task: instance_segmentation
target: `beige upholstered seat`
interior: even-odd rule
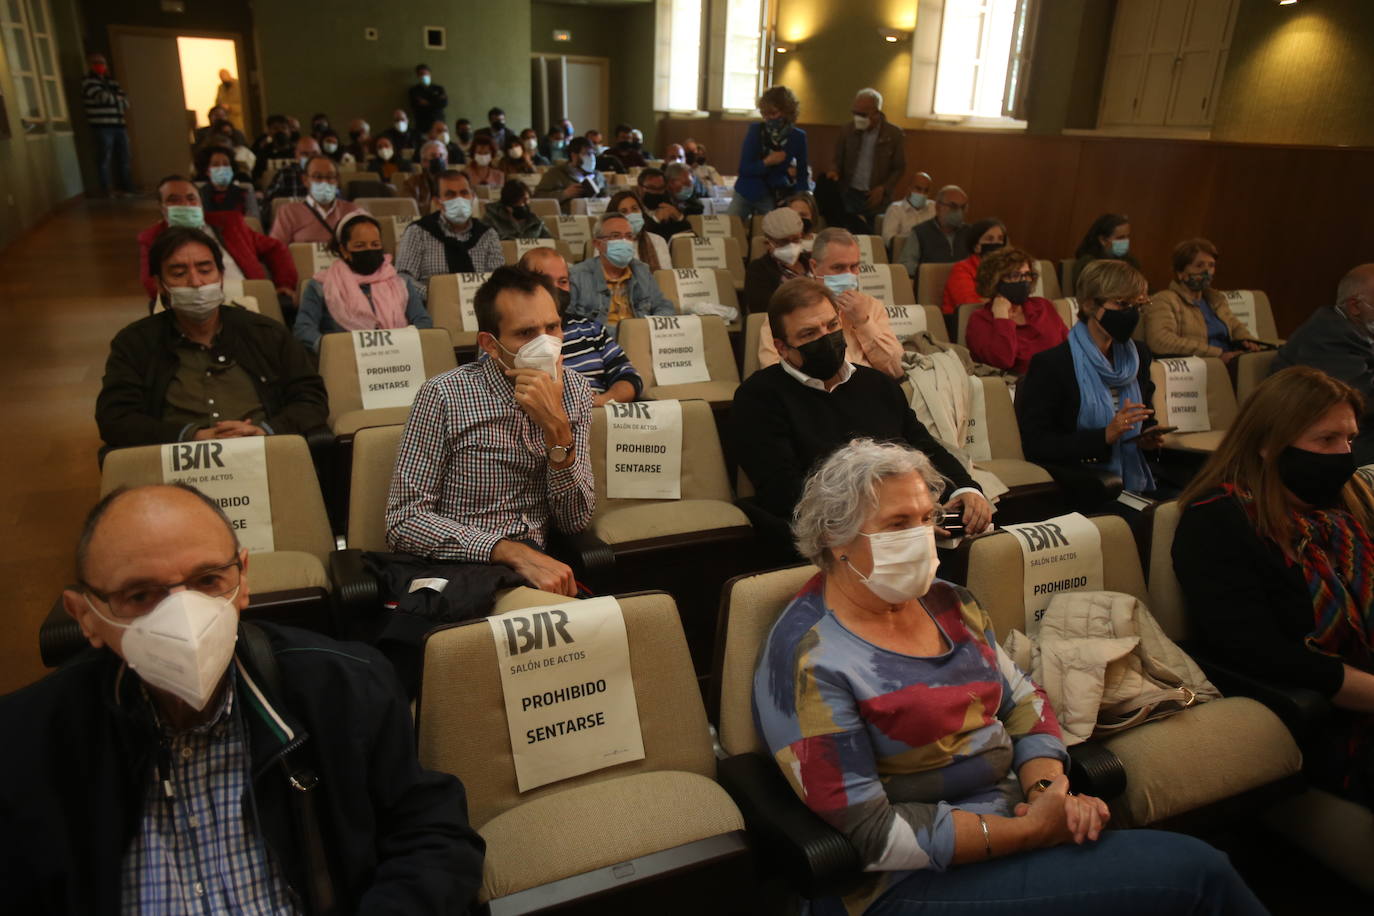
[[[727,268],[732,278],[735,290],[743,290],[745,278],[745,262],[743,256],[743,249],[739,240],[732,236],[723,239]],[[674,268],[692,268],[697,266],[693,249],[693,238],[681,235],[670,240],[670,252]]]
[[[245,215],[243,218],[245,225],[254,232],[261,234],[264,232],[262,224],[259,218]],[[250,189],[250,185],[240,185],[246,189]]]
[[[991,459],[975,461],[975,466],[993,473],[1008,487],[1041,486],[1054,484],[1051,475],[1041,467],[1025,460],[1011,394],[1004,379],[988,377],[982,380]]]
[[[487,842],[481,898],[485,901],[618,865],[671,848],[690,856],[694,844],[717,849],[725,840],[734,856],[743,853],[743,818],[727,794],[714,782],[715,762],[708,725],[676,607],[671,597],[659,592],[622,597],[632,676],[645,753],[645,758],[518,792],[495,646],[487,624],[480,622],[437,629],[428,638],[416,719],[421,766],[459,776],[467,790],[470,821]]]
[[[745,325],[743,349],[743,359],[742,380],[746,379],[760,368],[758,353],[760,335],[764,333],[771,333],[766,312],[748,314],[745,319]]]
[[[677,500],[614,499],[606,495],[606,418],[604,409],[594,409],[589,449],[596,488],[596,508],[590,528],[602,541],[621,550],[665,538],[674,538],[675,546],[690,538],[744,533],[751,527],[748,518],[733,503],[724,457],[710,406],[704,400],[685,400],[681,402],[682,417],[681,498]]]
[[[1071,297],[1075,296],[1077,258],[1066,258],[1060,260],[1060,267],[1061,285],[1064,296]]]
[[[1122,760],[1127,774],[1127,790],[1118,798],[1108,799],[1118,826],[1144,826],[1277,781],[1301,771],[1301,753],[1280,720],[1260,704],[1250,699],[1232,697],[1205,703],[1164,720],[1136,726],[1100,742]],[[967,542],[967,587],[991,617],[999,640],[1012,628],[1025,630],[1023,555],[1013,534],[1001,532]],[[1125,520],[1115,516],[1092,518],[1101,535],[1104,590],[1128,593],[1154,608],[1132,534]],[[1173,612],[1161,602],[1160,624],[1169,633]]]
[[[1167,434],[1164,439],[1164,448],[1185,452],[1207,454],[1216,450],[1230,426],[1235,420],[1238,410],[1236,398],[1226,366],[1220,359],[1206,358],[1207,376],[1206,389],[1210,430],[1197,432],[1179,432]],[[1151,376],[1155,389],[1152,405],[1158,423],[1169,426],[1167,411],[1166,368],[1162,361],[1154,360],[1151,365]]]
[[[569,264],[575,263],[571,248],[568,243],[556,238],[539,240],[538,247],[550,247],[557,251]],[[519,243],[513,240],[505,240],[500,243],[506,265],[512,266],[518,263],[521,253]]]
[[[892,293],[892,301],[883,303],[888,306],[904,305],[909,306],[916,306],[918,301],[911,281],[901,264],[874,264],[877,271],[886,274],[888,285]],[[927,332],[937,341],[949,342],[943,316],[938,305],[932,304],[924,304],[919,306],[925,313]]]
[[[618,326],[618,342],[643,379],[644,385],[644,397],[648,399],[701,399],[713,404],[722,404],[732,401],[740,379],[724,321],[719,316],[700,316],[706,360],[710,381],[675,385],[659,385],[655,380],[648,320],[644,318],[623,319]]]
[[[328,394],[330,410],[329,425],[336,436],[352,435],[365,426],[380,426],[404,423],[410,412],[410,406],[364,409],[352,334],[332,333],[322,336],[319,355],[319,369]],[[426,379],[456,367],[456,362],[449,334],[444,328],[420,329],[419,333]]]
[[[727,221],[729,225],[729,236],[736,240],[741,252],[745,251],[749,242],[749,238],[742,220],[738,216],[731,214],[725,214],[717,218]],[[693,233],[698,236],[705,236],[709,234],[704,230],[705,217],[700,215],[691,215],[687,217]]]
[[[476,344],[477,327],[465,327],[462,317],[457,274],[439,274],[430,277],[428,283],[427,306],[435,328],[445,328],[449,333],[452,345],[456,349],[474,348]]]
[[[1235,383],[1237,404],[1242,406],[1246,399],[1262,381],[1269,376],[1276,353],[1272,350],[1255,352],[1242,352],[1235,359],[1234,363],[1236,371]]]
[[[254,600],[272,600],[272,593],[310,589],[322,595],[330,589],[326,566],[334,544],[313,462],[304,438],[296,435],[275,435],[264,438],[274,546],[273,552],[254,553],[249,559],[251,591]],[[101,476],[102,495],[117,487],[162,483],[162,446],[142,446],[113,450],[106,455]]]
[[[550,198],[535,198],[530,199],[529,206],[532,211],[547,223],[557,218],[561,213],[557,200]],[[553,230],[552,223],[549,228]]]
[[[859,244],[861,255],[861,260],[867,263],[882,264],[888,264],[889,260],[886,248],[880,236],[876,235],[856,235],[855,237]]]
[[[273,282],[265,279],[246,279],[243,283],[245,297],[250,297],[254,299],[259,313],[284,323],[284,318]]]
[[[940,305],[943,301],[943,294],[946,282],[955,265],[951,263],[921,263],[918,268],[918,275],[916,287],[917,302],[924,305]]]
[[[539,202],[548,205],[545,209],[552,208],[552,214],[539,213],[553,237],[567,244],[572,256],[571,261],[581,261],[595,252],[591,243],[593,228],[590,217],[583,215],[562,216],[558,211],[558,201],[546,198],[534,198],[531,203]]]
[[[316,272],[314,268],[314,251],[317,243],[305,242],[292,242],[288,247],[297,270],[298,280],[303,291],[305,282],[314,277]]]
[[[717,295],[711,302],[740,310],[739,297],[733,283],[733,278],[729,270],[709,269],[710,274],[714,277]],[[680,313],[684,313],[678,282],[677,269],[661,269],[654,272],[654,279],[660,290],[677,308]],[[742,315],[737,317],[736,321],[727,325],[727,331],[737,332],[743,328]],[[699,271],[707,271],[708,269],[695,269]]]
[[[356,199],[354,202],[380,221],[390,219],[394,217],[409,220],[419,219],[421,215],[416,201],[409,197],[369,197]]]
[[[1064,296],[1054,262],[1046,260],[1037,260],[1035,264],[1035,269],[1039,274],[1038,289],[1032,292],[1035,295],[1052,300],[1058,299]]]

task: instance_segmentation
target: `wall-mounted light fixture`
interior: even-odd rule
[[[795,52],[799,46],[796,42],[784,42],[780,41],[775,43],[774,49],[776,53],[784,54],[786,53]]]
[[[877,30],[879,35],[885,42],[892,43],[896,43],[909,40],[912,33],[892,28],[882,27]]]
[[[1282,6],[1287,5],[1292,5],[1296,4],[1299,0],[1277,0],[1278,5]]]

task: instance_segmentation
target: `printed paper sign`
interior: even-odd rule
[[[244,278],[240,277],[233,280],[223,280],[222,288],[226,301],[234,301],[242,297],[244,293]]]
[[[518,790],[522,792],[582,774],[645,758],[631,670],[624,618],[617,600],[609,596],[550,606],[518,610],[487,618],[496,648]]]
[[[394,226],[394,236],[398,241],[411,223],[415,221],[414,215],[398,216],[393,215],[391,218]]]
[[[361,330],[351,332],[363,405],[364,409],[410,406],[425,378],[419,331],[415,326],[395,329]]]
[[[1210,430],[1210,422],[1207,397],[1207,364],[1201,357],[1165,358],[1158,360],[1165,368],[1166,419],[1165,425],[1176,426],[1180,432],[1201,432]]]
[[[538,174],[531,174],[517,173],[514,177],[532,190],[536,188],[540,182],[542,176]]]
[[[891,276],[887,265],[877,265],[861,262],[859,266],[859,287],[862,292],[876,299],[884,305],[894,305],[894,299],[891,281]]]
[[[584,198],[587,214],[591,216],[599,216],[605,213],[609,202],[609,198]]]
[[[972,376],[968,378],[970,387],[969,416],[965,432],[964,450],[972,461],[986,461],[992,459],[987,419],[986,394],[983,378]]]
[[[545,248],[556,249],[556,245],[553,239],[519,239],[515,240],[517,257],[523,256],[526,252],[536,248]]]
[[[725,240],[718,237],[691,237],[691,251],[692,263],[696,268],[728,269]]]
[[[700,317],[691,315],[673,316],[652,316],[648,318],[655,380],[657,385],[675,385],[710,381],[707,365]]]
[[[316,274],[332,265],[338,258],[330,249],[328,243],[313,243],[311,251],[312,269],[312,275]]]
[[[1102,590],[1104,581],[1100,532],[1088,518],[1078,512],[1037,523],[1004,526],[1016,539],[1022,550],[1026,633],[1034,639],[1038,634],[1040,621],[1053,596],[1062,592]]]
[[[613,499],[679,499],[681,487],[682,418],[680,402],[674,400],[605,404],[607,428],[606,455],[606,496]]]
[[[265,453],[266,438],[259,436],[173,443],[161,447],[162,478],[164,483],[184,483],[195,487],[221,507],[228,517],[241,544],[251,552],[270,552],[275,550]]]
[[[927,330],[927,316],[924,308],[919,305],[886,305],[885,309],[892,331],[898,339],[904,339],[923,332]]]
[[[709,238],[727,238],[733,236],[733,230],[728,215],[702,215],[702,237]]]
[[[587,246],[591,240],[591,234],[589,220],[582,216],[566,216],[560,215],[557,219],[557,233],[559,238],[569,245],[575,260],[579,260],[584,256]]]
[[[1228,306],[1237,319],[1239,319],[1252,334],[1258,334],[1256,319],[1256,304],[1253,292],[1246,290],[1232,290],[1223,292]]]
[[[457,275],[461,323],[463,331],[474,332],[478,331],[474,305],[474,301],[477,291],[487,280],[492,274],[488,273],[463,273]]]
[[[734,198],[729,194],[728,189],[715,188],[715,192],[723,192],[725,196],[714,196],[710,199],[706,199],[702,200],[704,212],[709,215],[727,215]]]
[[[881,244],[880,240],[876,241],[872,236],[857,236],[856,239],[860,251],[861,263],[870,264],[874,264],[879,262],[874,251],[875,244]]]
[[[677,288],[677,298],[679,310],[684,312],[688,311],[687,306],[692,303],[721,304],[721,299],[714,270],[702,268],[680,268],[674,270]]]

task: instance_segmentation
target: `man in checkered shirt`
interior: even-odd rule
[[[561,356],[562,326],[553,289],[544,277],[517,267],[502,267],[478,290],[474,303],[483,358],[428,380],[418,393],[401,439],[385,515],[387,541],[392,550],[444,562],[505,565],[537,589],[574,597],[577,588],[570,568],[543,552],[551,522],[567,533],[578,533],[589,523],[594,507],[594,482],[588,450],[593,395],[580,374],[563,370]]]

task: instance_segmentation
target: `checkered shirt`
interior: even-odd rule
[[[445,245],[416,223],[411,223],[398,242],[395,263],[397,272],[413,281],[423,295],[427,297],[429,277],[450,272]],[[475,272],[491,272],[504,265],[505,261],[500,242],[495,229],[485,233],[468,252]],[[471,235],[472,225],[464,232],[453,232],[446,219],[440,219],[439,224],[443,233],[464,242]]]
[[[138,831],[124,854],[121,905],[122,912],[172,916],[215,913],[292,914],[299,912],[280,868],[263,837],[245,817],[244,797],[248,787],[249,756],[244,725],[234,709],[234,673],[231,665],[228,687],[215,716],[207,723],[182,733],[161,726],[159,756],[165,763],[167,784],[165,788],[157,766],[151,770]]]
[[[574,435],[575,461],[568,468],[550,469],[546,455],[547,444],[542,431],[515,402],[513,386],[496,360],[484,358],[432,378],[418,392],[401,440],[384,516],[390,549],[439,560],[488,563],[492,550],[501,539],[530,540],[542,546],[546,541],[550,519],[564,532],[578,533],[589,523],[595,504],[594,482],[589,454],[592,396],[588,383],[576,372],[563,371],[563,403]]]

